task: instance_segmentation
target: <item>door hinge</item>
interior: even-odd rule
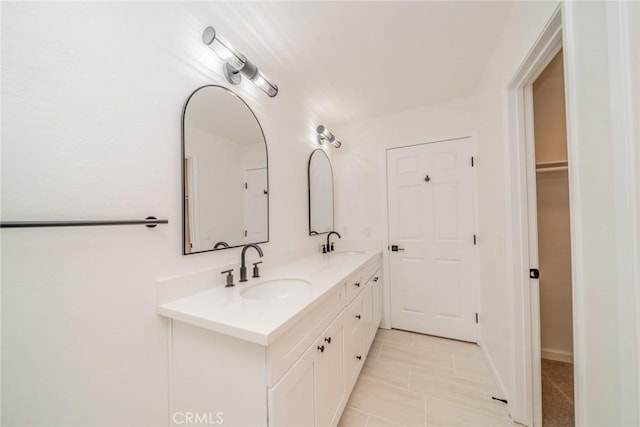
[[[247,189],[248,189],[248,184],[246,181],[244,184],[244,188]]]
[[[473,236],[473,244],[476,245],[477,245],[477,237],[475,233]]]
[[[479,322],[479,318],[478,313],[475,313],[475,323],[478,324]]]
[[[474,156],[471,156],[471,167],[474,167],[475,165]]]
[[[538,279],[539,277],[539,270],[537,269],[530,269],[529,272],[529,277],[533,279]]]

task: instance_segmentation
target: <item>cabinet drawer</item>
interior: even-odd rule
[[[345,295],[343,286],[339,286],[320,302],[288,331],[271,345],[267,346],[267,385],[272,387],[317,338],[320,334],[345,307]]]
[[[359,270],[356,274],[352,275],[346,282],[346,301],[348,305],[354,297],[359,294],[364,287],[365,283],[362,279],[362,270]]]
[[[362,281],[365,283],[369,281],[376,273],[380,267],[380,255],[376,255],[376,256],[367,262],[362,268]]]

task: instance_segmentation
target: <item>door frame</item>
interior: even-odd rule
[[[509,260],[508,265],[509,277],[513,282],[514,312],[514,365],[515,395],[510,409],[513,419],[528,426],[540,427],[542,422],[541,350],[539,280],[529,278],[529,268],[538,268],[537,206],[533,109],[533,83],[563,46],[561,9],[559,5],[507,88],[507,116],[508,132],[505,149],[505,169],[508,185],[507,204],[509,208],[507,237]],[[568,146],[568,158],[571,165],[571,147]],[[575,236],[571,234],[571,247],[574,248]],[[570,191],[569,204],[573,206],[574,200]],[[569,114],[567,103],[565,115]]]
[[[383,316],[381,328],[388,329],[392,328],[391,306],[390,248],[389,231],[389,195],[387,162],[388,162],[388,151],[416,146],[463,139],[470,139],[471,153],[477,165],[477,150],[475,132],[468,131],[460,135],[444,135],[440,137],[408,140],[392,146],[385,147],[383,154],[380,158],[380,164],[385,173],[380,176],[386,193],[381,209],[386,231],[383,242],[383,255],[382,253],[384,283],[383,292]],[[480,278],[478,257],[479,243],[473,247],[472,269],[474,278],[473,291],[473,302],[477,313],[480,309],[480,298],[479,294]],[[479,216],[477,167],[473,167],[472,174],[473,210],[473,227],[478,235],[478,220]],[[477,325],[477,341],[481,341],[481,330]],[[482,237],[478,236],[479,242]]]

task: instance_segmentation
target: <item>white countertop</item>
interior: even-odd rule
[[[257,344],[266,346],[272,343],[310,310],[325,295],[337,286],[342,286],[347,278],[380,252],[380,247],[363,249],[363,254],[334,255],[318,254],[301,259],[291,263],[272,268],[265,264],[261,265],[262,277],[249,280],[232,287],[217,286],[158,306],[158,313],[167,317]],[[304,296],[296,296],[269,301],[244,298],[240,293],[246,288],[267,280],[292,278],[306,280],[311,283],[311,291]]]

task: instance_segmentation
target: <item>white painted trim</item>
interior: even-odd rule
[[[573,329],[574,371],[575,425],[584,425],[587,419],[586,410],[583,404],[586,400],[586,361],[580,356],[586,354],[585,306],[583,290],[577,284],[584,283],[584,265],[583,236],[577,231],[583,229],[583,211],[575,208],[581,205],[583,187],[579,185],[579,176],[578,171],[582,169],[580,159],[581,145],[578,140],[578,131],[577,120],[574,113],[577,107],[575,82],[573,78],[577,73],[574,55],[575,49],[572,38],[565,35],[573,33],[573,14],[569,10],[575,6],[572,2],[562,3],[563,22],[564,62],[565,100],[567,115],[566,125],[567,129],[567,146],[568,158],[571,165],[569,172],[570,204],[571,208],[570,217],[571,253],[573,292]]]
[[[573,363],[573,353],[560,350],[552,349],[547,349],[543,348],[541,351],[541,355],[543,359],[547,359],[550,360],[563,362],[568,363]]]
[[[533,85],[531,81],[523,90],[523,95],[525,142],[526,184],[528,233],[528,260],[530,268],[539,268],[537,205],[537,187],[535,157],[535,147]],[[542,426],[542,390],[541,343],[540,284],[538,279],[528,279],[529,291],[529,308],[528,313],[530,321],[530,353],[532,397],[533,423],[534,427]],[[559,49],[553,48],[549,53],[549,58],[541,58],[540,67],[546,67],[550,61],[557,53]],[[541,70],[533,75],[535,80],[540,74]]]
[[[510,402],[510,412],[513,419],[522,424],[537,427],[541,425],[541,403],[539,309],[538,283],[528,278],[528,269],[537,267],[537,235],[535,220],[535,159],[533,155],[533,142],[531,84],[562,47],[562,24],[561,9],[557,8],[508,86],[506,95],[507,125],[505,143],[505,172],[508,185],[507,204],[510,208],[507,221],[508,271],[513,283],[514,319],[514,364],[515,394]]]
[[[619,320],[621,335],[630,339],[620,339],[620,376],[622,384],[621,415],[623,424],[636,425],[640,422],[640,387],[639,383],[640,367],[640,309],[637,304],[640,292],[638,280],[640,271],[638,232],[640,214],[638,203],[638,142],[640,138],[634,125],[639,113],[637,103],[634,108],[633,89],[638,90],[637,75],[633,76],[632,61],[632,25],[633,14],[631,3],[614,2],[606,4],[609,50],[610,95],[614,172],[614,188],[616,220],[617,273],[620,285],[619,294]],[[636,9],[636,20],[640,18],[640,12]]]

